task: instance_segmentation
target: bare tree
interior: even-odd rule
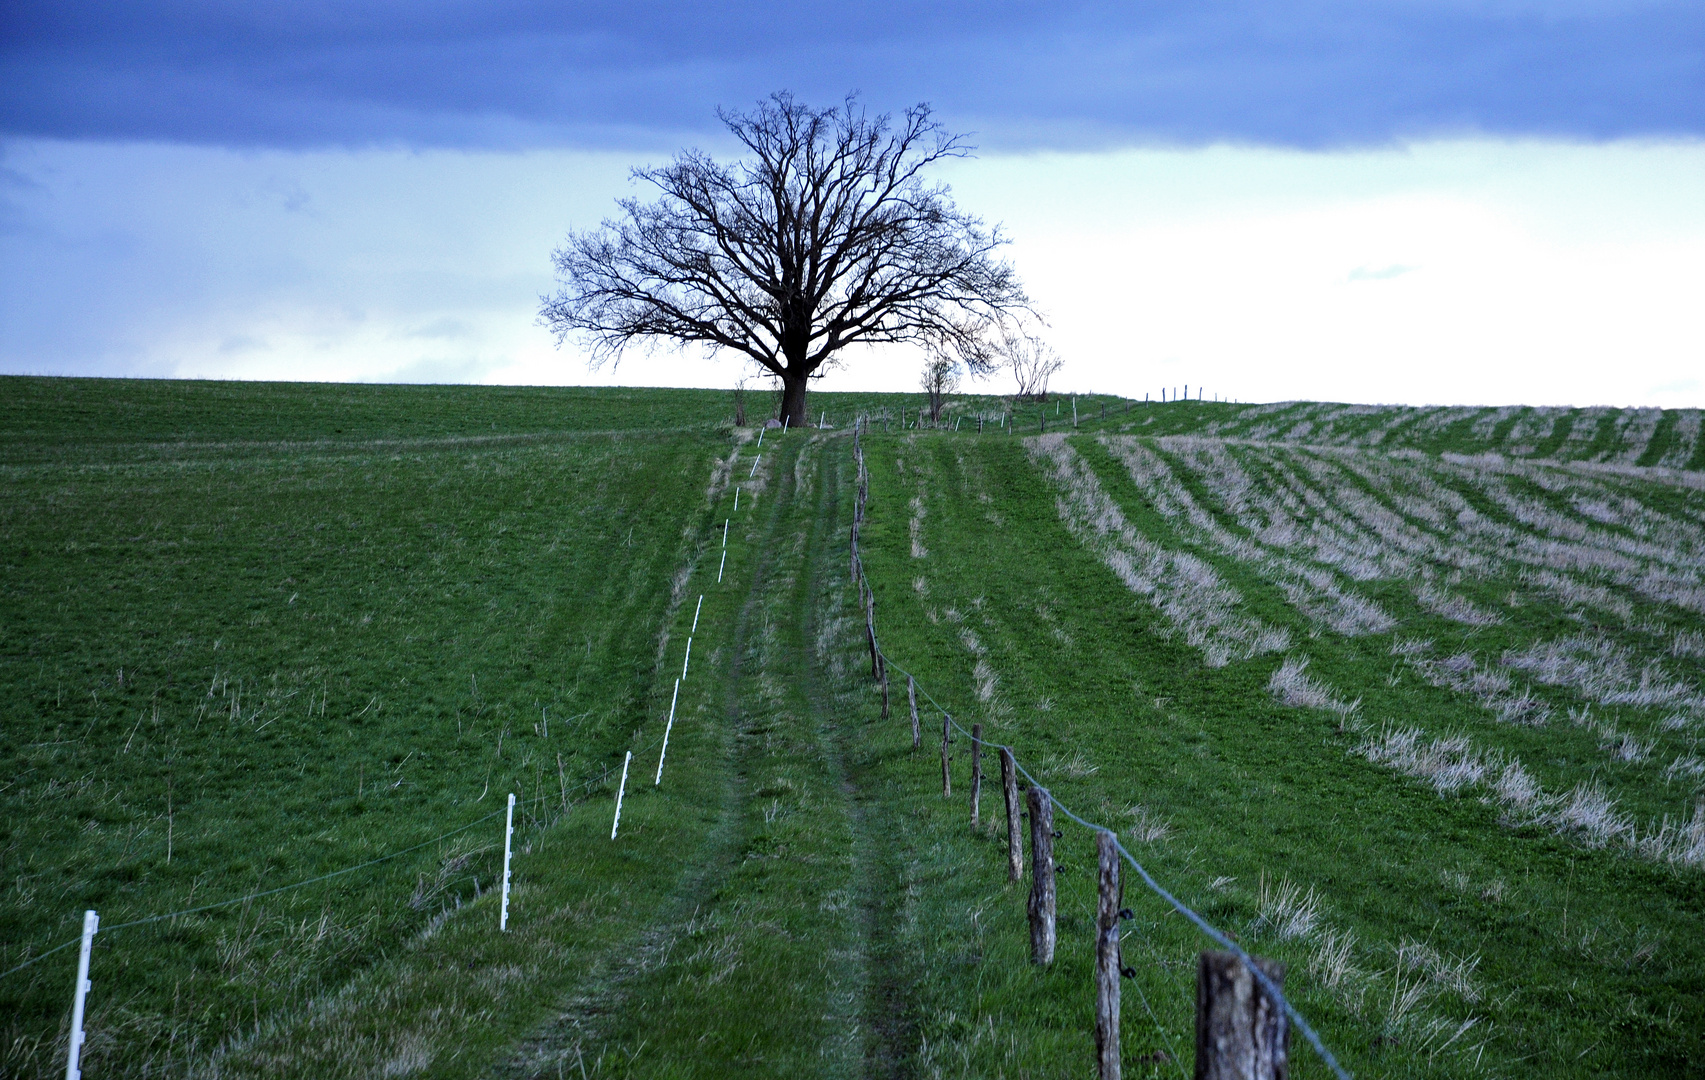
[[[717,111],[726,128],[751,152],[747,158],[725,165],[696,150],[683,151],[667,166],[632,172],[661,192],[656,202],[621,201],[622,214],[594,231],[573,233],[553,255],[560,289],[542,300],[539,320],[562,340],[574,332],[590,340],[593,364],[616,359],[634,342],[696,344],[743,353],[781,381],[783,412],[795,426],[807,423],[807,381],[824,373],[850,345],[910,343],[953,356],[973,373],[993,369],[993,328],[1004,316],[1028,310],[1028,301],[1012,267],[995,256],[1005,237],[954,205],[945,186],[923,178],[927,166],[970,152],[962,136],[947,133],[923,103],[906,111],[899,123],[887,114],[871,119],[851,96],[838,108],[813,110],[782,91],[763,101],[749,114]]]
[[[1046,400],[1049,379],[1063,366],[1063,360],[1052,347],[1035,335],[1013,324],[1003,324],[998,342],[993,347],[997,366],[1010,368],[1017,383],[1019,399]]]
[[[747,379],[743,377],[737,380],[734,390],[735,414],[734,427],[746,427],[745,410],[745,395],[747,387]]]
[[[961,364],[952,356],[932,351],[927,357],[922,374],[921,384],[928,397],[931,423],[939,423],[946,396],[957,392],[960,386]]]

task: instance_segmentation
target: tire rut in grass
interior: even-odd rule
[[[768,532],[770,569],[753,598],[762,608],[763,629],[754,642],[754,673],[744,685],[730,687],[738,767],[750,793],[747,809],[748,839],[741,864],[718,910],[707,915],[744,928],[726,936],[750,971],[719,986],[704,986],[698,1002],[683,1005],[682,1015],[696,1015],[704,1030],[698,1041],[728,1056],[693,1063],[693,1070],[713,1074],[725,1067],[784,1075],[864,1075],[866,996],[869,974],[856,885],[857,837],[843,786],[832,694],[819,680],[817,611],[830,558],[840,490],[828,443],[814,437],[778,456],[772,506],[789,521]],[[761,1022],[741,1009],[769,1009]],[[699,951],[714,944],[714,932]]]
[[[871,698],[857,665],[858,641],[846,619],[848,586],[838,544],[846,462],[841,440],[810,437],[778,445],[770,462],[775,475],[749,532],[751,576],[732,641],[734,655],[721,668],[729,773],[734,777],[714,856],[681,888],[655,927],[594,994],[580,997],[558,1023],[515,1061],[529,1064],[507,1075],[553,1076],[559,1063],[573,1076],[584,1062],[588,1075],[746,1075],[903,1076],[915,1042],[904,966],[893,923],[899,868],[883,834],[880,802],[861,789],[856,774]]]
[[[697,861],[682,872],[677,888],[658,910],[648,929],[608,957],[606,972],[564,1002],[556,1018],[522,1042],[491,1070],[494,1077],[512,1078],[556,1076],[562,1067],[577,1070],[586,1064],[586,1047],[612,1041],[629,1006],[642,1005],[644,976],[665,964],[683,933],[705,908],[714,904],[749,830],[745,826],[746,789],[727,768],[720,819],[707,838]],[[782,525],[787,503],[778,497],[767,507],[763,537],[752,545],[754,561],[751,583],[730,635],[723,707],[727,724],[723,741],[725,755],[733,755],[747,655],[756,625],[760,621],[774,543],[767,542]]]
[[[882,800],[862,782],[860,766],[870,692],[859,668],[857,633],[850,633],[843,613],[849,610],[851,585],[837,539],[843,529],[842,475],[847,466],[847,447],[835,447],[841,452],[826,456],[816,518],[808,602],[801,607],[804,636],[816,646],[808,658],[802,654],[795,673],[814,710],[826,760],[832,763],[852,832],[852,886],[857,896],[861,997],[859,1021],[864,1029],[862,1076],[901,1077],[916,1048],[912,965],[899,940],[901,860]]]
[[[768,1003],[755,1022],[751,1005],[727,980],[740,965],[763,967],[767,959],[792,982],[804,973],[781,932],[769,943],[749,924],[765,922],[764,877],[751,869],[776,855],[770,829],[782,790],[771,778],[777,764],[772,748],[798,745],[797,689],[791,668],[800,592],[813,543],[811,514],[795,504],[796,466],[802,447],[776,453],[776,478],[745,533],[749,576],[731,633],[719,650],[722,659],[699,670],[724,683],[717,695],[723,720],[719,766],[728,779],[718,821],[695,862],[643,932],[608,954],[604,972],[564,1004],[556,1019],[517,1048],[494,1072],[509,1077],[555,1076],[560,1067],[572,1076],[584,1066],[590,1075],[713,1074],[731,1067],[758,1072],[804,1050],[819,1066],[820,1023],[835,1010],[821,1008],[822,994],[799,995],[784,987],[784,1000]],[[746,568],[730,564],[730,585],[739,581]],[[797,776],[799,792],[822,787]],[[735,958],[724,970],[714,970],[726,951]],[[777,1030],[794,1034],[791,1047]]]
[[[873,1077],[907,1076],[917,1041],[912,959],[900,943],[902,856],[894,841],[886,803],[865,784],[861,764],[866,754],[872,688],[862,675],[861,640],[849,618],[851,585],[839,541],[845,517],[849,449],[841,438],[814,442],[813,491],[789,490],[800,501],[797,514],[805,539],[802,572],[786,608],[797,624],[791,637],[809,647],[786,650],[778,667],[804,711],[800,728],[811,733],[819,767],[833,787],[833,812],[820,814],[817,828],[825,842],[845,852],[845,874],[824,874],[817,891],[825,897],[843,897],[849,907],[839,948],[833,951],[843,993],[832,996],[824,1054],[839,1049],[838,1072]]]

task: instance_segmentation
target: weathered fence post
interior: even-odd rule
[[[882,655],[875,627],[875,598],[873,589],[867,593],[867,626],[872,654],[873,674],[880,684],[881,694],[881,719],[886,722],[890,717],[890,702],[889,683],[885,659]]]
[[[981,761],[981,744],[982,728],[980,724],[973,724],[972,731],[971,754],[971,823],[974,828],[980,826]]]
[[[914,751],[921,746],[921,736],[919,716],[916,701],[916,691],[914,677],[907,675],[907,685],[913,743],[912,744]]]
[[[878,649],[874,621],[874,596],[872,591],[866,594],[865,612],[866,616],[867,637],[871,659],[872,674],[873,678],[880,678],[880,669],[878,657]]]
[[[849,556],[849,579],[859,581],[859,565],[858,542],[859,524],[856,517],[850,531]]]
[[[1096,1042],[1100,1080],[1121,1080],[1120,1034],[1121,955],[1120,940],[1120,915],[1122,907],[1121,867],[1113,833],[1104,830],[1097,832],[1098,880],[1096,967]]]
[[[1055,868],[1052,852],[1054,835],[1051,797],[1045,788],[1031,787],[1027,796],[1032,848],[1032,883],[1027,906],[1031,938],[1033,964],[1051,964],[1054,955],[1056,940],[1056,901]]]
[[[949,715],[944,712],[943,717],[941,751],[941,762],[942,796],[946,798],[951,796],[951,785],[949,744],[951,728],[951,721]]]
[[[1002,746],[1000,750],[1001,774],[1007,826],[1008,852],[1008,871],[1009,881],[1019,881],[1022,876],[1022,849],[1019,800],[1014,757],[1010,748]]]
[[[1288,1018],[1238,956],[1228,952],[1203,951],[1199,957],[1196,1021],[1196,1080],[1284,1080],[1288,1077],[1289,1031]],[[1251,957],[1274,984],[1282,984],[1285,967],[1279,962]]]

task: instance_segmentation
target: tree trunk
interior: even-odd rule
[[[808,426],[806,398],[808,381],[805,376],[785,373],[782,375],[783,391],[781,415],[777,419],[785,421],[789,428],[802,428]]]

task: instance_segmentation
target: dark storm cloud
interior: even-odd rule
[[[782,86],[818,103],[858,88],[879,109],[928,99],[957,126],[975,125],[985,146],[1234,141],[1322,147],[1472,132],[1590,138],[1705,134],[1705,5],[1686,3],[1502,3],[1491,0],[1282,4],[1261,1],[1067,5],[936,3],[915,6],[720,2],[550,4],[521,2],[178,3],[7,0],[0,45],[0,131],[14,135],[279,146],[394,144],[429,146],[609,145],[711,130],[714,104],[741,105]]]

